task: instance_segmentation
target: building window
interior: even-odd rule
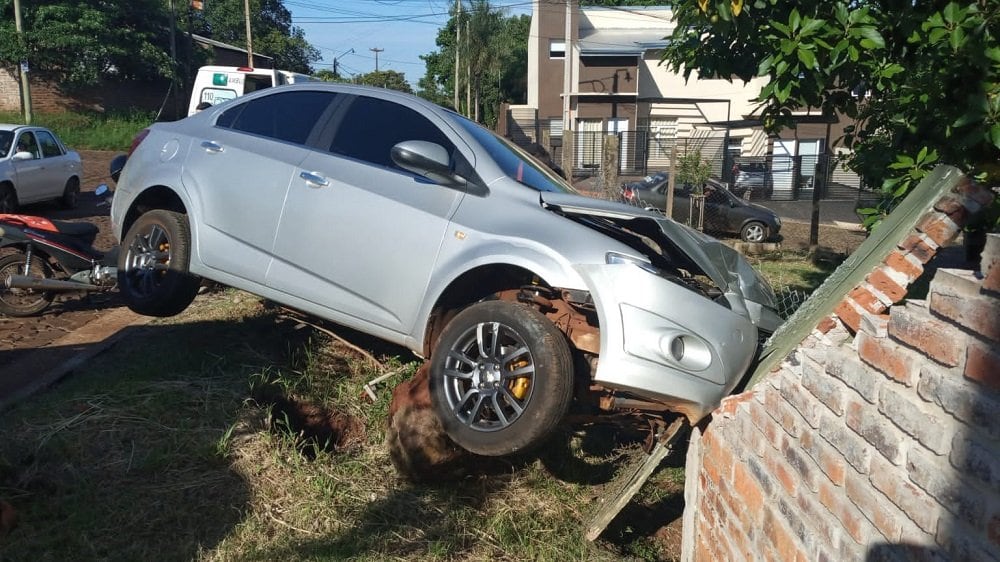
[[[649,157],[651,160],[664,161],[669,161],[671,150],[675,143],[677,127],[677,119],[650,119],[649,124],[649,146],[650,144]]]
[[[565,58],[565,54],[566,46],[564,40],[558,40],[550,39],[549,46],[549,55],[551,59],[561,59]]]

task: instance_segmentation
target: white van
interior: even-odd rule
[[[205,66],[200,68],[194,82],[187,116],[197,112],[197,106],[202,103],[215,105],[264,88],[316,80],[310,76],[283,70],[269,69],[256,69],[248,67],[214,66]]]

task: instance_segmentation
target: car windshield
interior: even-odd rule
[[[0,158],[6,157],[9,151],[15,134],[11,131],[0,131]]]
[[[575,189],[558,176],[543,163],[533,157],[516,145],[466,118],[456,116],[456,121],[479,142],[507,176],[521,184],[538,191],[547,192],[578,193]]]

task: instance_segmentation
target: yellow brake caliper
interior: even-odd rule
[[[509,381],[508,387],[512,395],[519,400],[523,400],[526,396],[530,388],[531,382],[530,377],[520,377]],[[514,371],[519,369],[528,365],[528,361],[524,359],[509,364],[509,370]]]

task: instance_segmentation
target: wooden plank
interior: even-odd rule
[[[610,523],[631,500],[660,464],[670,453],[685,424],[684,418],[678,418],[667,429],[662,439],[658,440],[650,454],[638,463],[634,472],[614,498],[604,504],[595,515],[586,529],[585,536],[588,541],[595,541]]]
[[[772,336],[763,350],[761,359],[746,386],[747,391],[774,368],[806,338],[822,319],[831,314],[838,303],[890,254],[901,241],[912,232],[919,220],[928,212],[939,199],[954,188],[963,177],[958,169],[948,166],[938,166],[869,236],[859,247],[802,305]]]

